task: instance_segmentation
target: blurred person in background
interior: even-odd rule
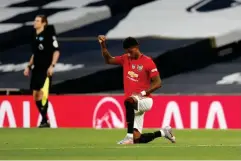
[[[165,128],[159,130],[152,133],[146,133],[142,134],[143,127],[144,121],[144,116],[145,112],[151,110],[153,104],[153,100],[150,94],[161,87],[161,81],[160,77],[159,72],[155,64],[151,58],[145,55],[140,51],[138,42],[135,38],[131,37],[126,38],[123,42],[123,47],[125,51],[124,55],[114,57],[108,52],[106,44],[106,37],[102,35],[97,37],[101,47],[102,54],[107,64],[122,65],[123,67],[123,78],[125,95],[125,99],[124,103],[126,110],[127,134],[125,138],[117,144],[130,144],[147,143],[157,138],[161,137],[165,137],[173,143],[175,143],[175,138],[172,133],[172,130],[170,126],[166,126]]]
[[[54,68],[58,60],[60,55],[58,42],[56,38],[56,34],[53,27],[48,26],[48,21],[46,16],[42,15],[37,15],[34,21],[34,32],[32,36],[31,43],[32,55],[29,62],[28,66],[25,68],[24,73],[25,76],[29,76],[31,72],[31,78],[30,87],[33,92],[33,96],[37,106],[38,110],[42,117],[41,124],[40,122],[39,128],[50,127],[47,115],[48,105],[48,100],[49,90],[53,73]]]

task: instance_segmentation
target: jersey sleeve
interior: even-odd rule
[[[53,52],[56,51],[60,50],[59,49],[59,45],[56,34],[54,26],[49,26],[48,31],[48,37],[51,49]]]
[[[123,65],[124,63],[125,55],[120,55],[122,56],[116,56],[114,57],[115,61],[115,63],[119,65]]]
[[[148,67],[147,68],[149,75],[150,78],[154,77],[159,75],[159,72],[155,64],[151,58],[150,61],[148,63]]]

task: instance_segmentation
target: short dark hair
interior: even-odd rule
[[[138,46],[139,44],[137,40],[135,38],[131,37],[127,37],[123,42],[123,48],[126,49],[130,48],[131,47]]]
[[[49,25],[48,24],[48,20],[46,16],[44,15],[38,15],[35,17],[40,17],[41,18],[41,22],[47,24],[45,26]]]

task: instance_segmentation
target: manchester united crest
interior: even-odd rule
[[[137,69],[138,71],[142,71],[143,69],[143,65],[137,65]]]

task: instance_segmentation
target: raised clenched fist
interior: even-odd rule
[[[106,41],[106,37],[103,35],[99,35],[98,38],[99,43],[102,43]]]

